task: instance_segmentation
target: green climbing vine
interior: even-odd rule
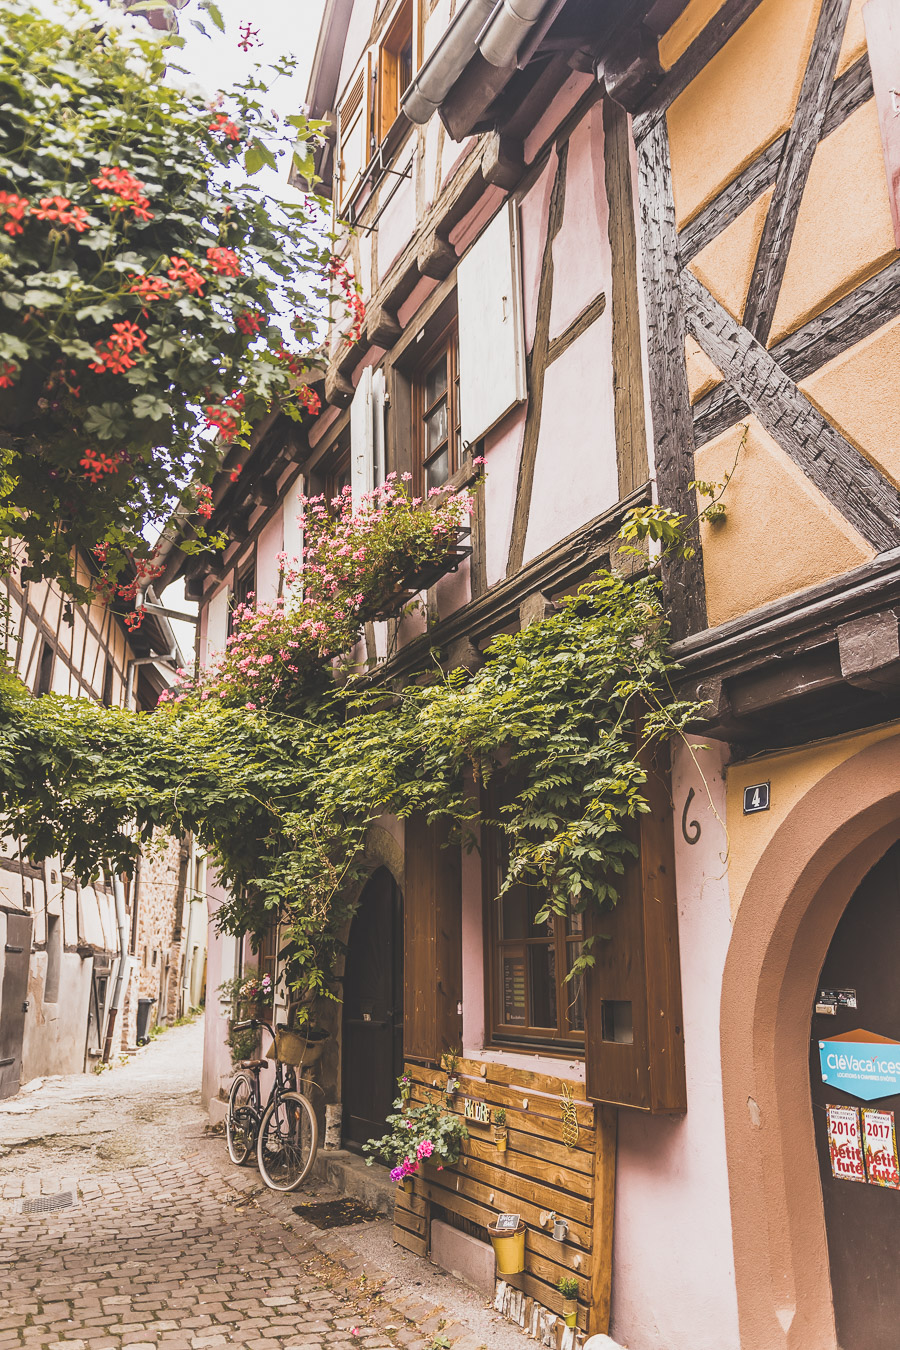
[[[664,739],[685,727],[697,707],[674,697],[666,625],[656,580],[603,574],[540,621],[494,639],[476,673],[435,668],[396,692],[361,676],[342,684],[309,674],[309,698],[291,698],[291,712],[230,706],[203,689],[145,715],[52,696],[36,701],[6,672],[0,682],[0,828],[21,839],[29,857],[63,856],[65,867],[86,878],[101,867],[131,870],[141,840],[157,828],[193,832],[214,856],[231,895],[217,915],[223,931],[260,935],[275,917],[282,921],[291,987],[300,1004],[335,995],[334,971],[364,868],[363,847],[368,826],[383,813],[449,820],[463,845],[473,846],[482,809],[481,787],[503,770],[508,787],[494,824],[506,837],[508,866],[503,888],[522,883],[539,890],[547,913],[614,904],[632,844],[627,823],[646,808],[636,725],[644,742]]]

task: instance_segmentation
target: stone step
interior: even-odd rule
[[[360,1156],[348,1150],[330,1150],[320,1149],[315,1162],[312,1175],[316,1180],[327,1183],[342,1195],[353,1197],[383,1215],[393,1217],[396,1187],[390,1179],[388,1170],[377,1163],[370,1168]]]

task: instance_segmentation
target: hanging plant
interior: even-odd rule
[[[163,524],[183,492],[188,513],[203,501],[189,485],[208,482],[226,443],[237,442],[274,403],[295,419],[313,414],[317,400],[305,383],[315,329],[330,300],[341,300],[324,237],[321,202],[314,196],[279,204],[231,171],[240,158],[248,175],[290,154],[302,172],[311,173],[310,151],[323,126],[298,115],[280,121],[265,111],[265,79],[252,77],[213,102],[178,86],[167,71],[175,38],[103,6],[71,0],[48,17],[35,7],[2,0],[0,21],[0,443],[9,456],[0,507],[1,534],[24,554],[23,580],[55,576],[66,591],[84,597],[84,574],[76,575],[75,550],[104,550],[102,569],[113,582],[129,554],[147,557],[146,527]],[[210,543],[200,510],[187,551]],[[270,68],[269,80],[289,76],[294,64],[287,59]],[[294,335],[285,346],[286,322]]]

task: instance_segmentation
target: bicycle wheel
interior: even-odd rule
[[[305,1095],[295,1092],[286,1092],[279,1095],[268,1106],[263,1116],[257,1138],[257,1161],[262,1178],[270,1188],[285,1192],[297,1189],[309,1173],[316,1156],[318,1141],[318,1123],[310,1102]]]
[[[226,1136],[229,1155],[233,1163],[244,1166],[253,1152],[254,1138],[258,1117],[254,1105],[254,1084],[249,1074],[241,1073],[236,1076],[230,1088],[226,1121]]]

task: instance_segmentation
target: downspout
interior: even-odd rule
[[[413,123],[425,124],[438,109],[455,83],[478,52],[491,64],[500,68],[515,66],[519,49],[547,6],[547,0],[467,0],[460,8],[438,44],[424,64],[401,100],[403,111]]]
[[[124,890],[120,877],[114,873],[113,878],[113,888],[119,945],[119,959],[116,980],[108,1016],[106,1035],[102,1058],[102,1063],[109,1063],[115,1027],[128,960],[127,947],[127,925]]]

